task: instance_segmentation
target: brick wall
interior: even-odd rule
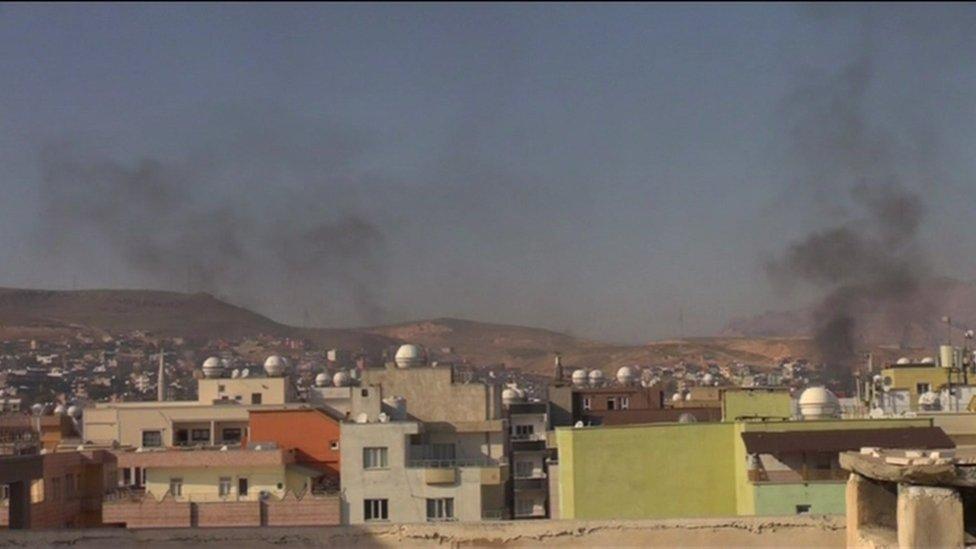
[[[228,527],[261,526],[261,503],[257,501],[229,501],[227,502],[218,502],[196,503],[197,521],[196,525],[200,527]]]
[[[160,503],[149,497],[141,501],[130,501],[104,502],[102,509],[102,519],[105,524],[123,524],[128,528],[169,528],[180,527],[185,528],[191,526],[191,504],[187,502],[178,502],[167,498]]]
[[[281,501],[270,500],[266,502],[267,510],[267,526],[326,526],[339,525],[341,520],[340,513],[340,501],[338,497],[319,497],[307,496],[300,500],[289,492]]]

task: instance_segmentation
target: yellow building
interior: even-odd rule
[[[296,494],[302,494],[311,487],[313,478],[322,475],[319,471],[296,464],[294,452],[279,449],[253,450],[170,450],[143,452],[118,452],[118,465],[122,483],[145,488],[146,493],[159,501],[168,495],[177,501],[209,502],[214,501],[257,501],[266,496],[284,497],[286,491]]]
[[[559,518],[585,520],[736,516],[742,515],[843,514],[846,473],[837,462],[838,452],[868,446],[899,447],[953,447],[950,439],[927,418],[874,420],[789,420],[650,424],[556,429],[559,466],[550,465],[550,474],[558,477],[555,508],[559,508]]]
[[[961,374],[949,368],[944,368],[933,364],[917,363],[909,364],[895,364],[881,370],[882,382],[891,390],[909,391],[909,402],[912,410],[918,410],[918,397],[928,391],[938,391],[949,383],[962,384]]]

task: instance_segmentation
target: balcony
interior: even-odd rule
[[[515,491],[543,491],[548,489],[547,480],[546,478],[515,478],[513,487]]]
[[[500,462],[496,459],[484,457],[476,458],[433,459],[414,459],[408,460],[407,467],[412,468],[453,468],[476,467],[498,467]]]

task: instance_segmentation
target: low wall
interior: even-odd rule
[[[185,528],[196,527],[203,528],[281,526],[334,526],[340,524],[340,503],[338,497],[321,497],[307,496],[300,499],[291,494],[281,500],[209,502],[182,502],[166,498],[158,503],[151,496],[139,500],[123,499],[104,503],[102,510],[102,522],[107,525],[122,525],[130,529],[165,528]]]
[[[203,544],[215,547],[251,547],[290,544],[309,546],[408,546],[419,547],[442,546],[527,546],[542,545],[575,546],[711,547],[843,547],[845,542],[844,520],[837,517],[743,517],[720,519],[613,521],[563,521],[557,520],[507,521],[476,523],[450,523],[318,528],[243,528],[146,530],[100,529],[64,531],[7,532],[0,539],[0,546],[48,546],[58,544],[70,544],[74,547],[122,547],[152,544],[188,545]]]

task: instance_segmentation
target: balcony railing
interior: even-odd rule
[[[546,437],[544,433],[524,433],[522,434],[512,434],[510,438],[513,441],[545,441]]]
[[[477,458],[434,459],[412,459],[407,461],[407,467],[412,468],[447,468],[470,467],[495,467],[499,466],[499,461],[492,458],[481,457]]]

